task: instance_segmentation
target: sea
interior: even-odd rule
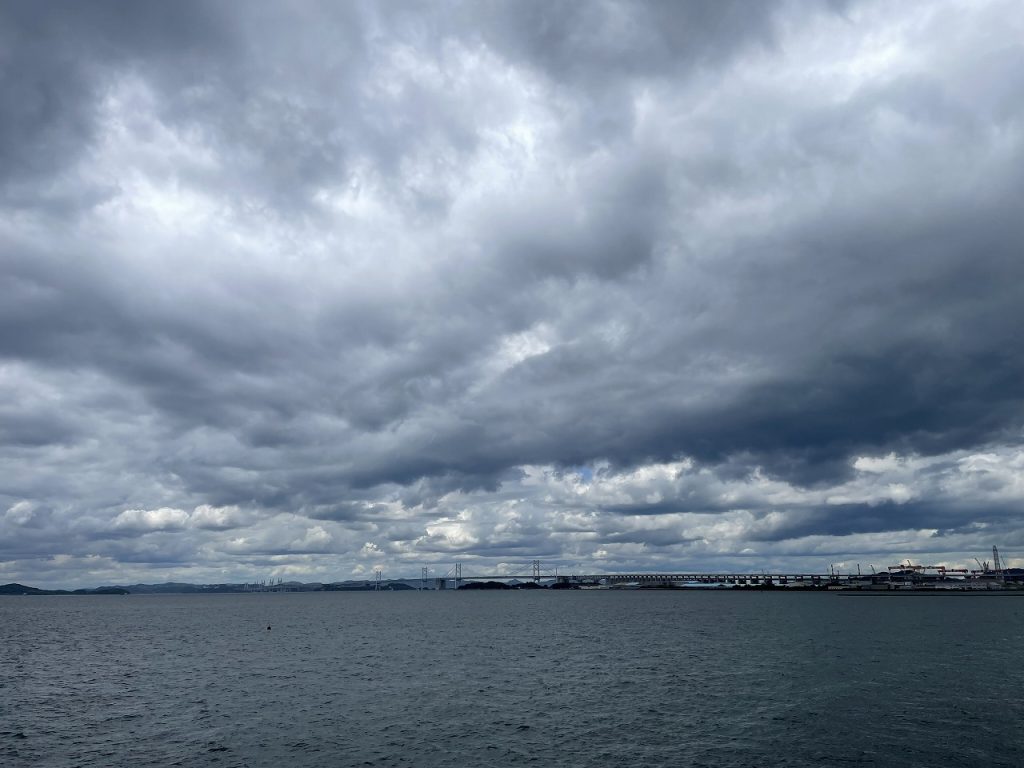
[[[722,591],[568,591],[526,590],[196,595],[0,597],[0,764],[6,768],[185,766],[235,767],[414,766],[668,767],[875,766],[906,768],[946,766],[1024,766],[1024,599],[992,596],[925,597]]]

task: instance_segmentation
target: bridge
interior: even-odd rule
[[[678,585],[682,584],[711,585],[716,584],[745,586],[763,586],[769,584],[777,586],[819,586],[833,584],[845,584],[851,580],[863,578],[858,574],[781,572],[772,573],[689,572],[635,573],[560,574],[557,568],[544,568],[540,560],[534,560],[529,564],[517,567],[510,572],[484,575],[463,575],[462,563],[457,563],[443,576],[428,578],[428,568],[423,568],[422,582],[425,589],[430,582],[437,589],[446,589],[452,581],[456,589],[464,583],[474,581],[531,581],[538,583],[543,580],[566,585],[618,585],[635,584],[639,586]]]
[[[816,585],[834,583],[844,583],[852,578],[857,579],[856,575],[788,573],[765,573],[759,574],[741,573],[639,573],[637,574],[598,574],[558,577],[568,583],[599,583],[612,584],[633,583],[645,585],[692,583],[699,584],[760,585],[771,583],[777,585]]]

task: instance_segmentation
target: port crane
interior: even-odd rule
[[[997,546],[992,546],[992,561],[981,561],[976,558],[974,558],[980,569],[980,572],[984,574],[993,574],[997,575],[1001,578],[1005,578],[1003,563],[1001,559]]]

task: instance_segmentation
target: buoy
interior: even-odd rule
[[[271,626],[268,625],[267,627],[267,631],[270,631],[271,630]]]

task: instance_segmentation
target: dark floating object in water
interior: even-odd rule
[[[268,630],[266,631],[270,631],[271,630],[271,626],[269,624],[266,629]]]

